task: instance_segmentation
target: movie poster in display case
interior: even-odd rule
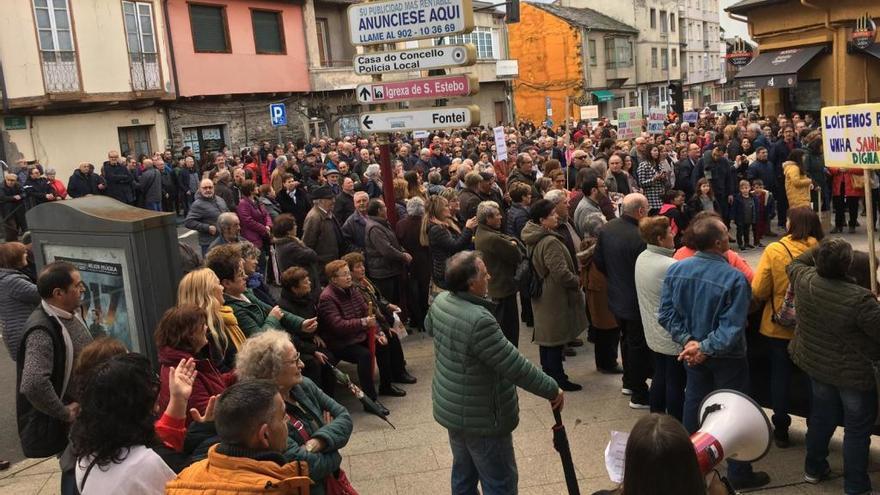
[[[65,261],[73,264],[79,271],[86,290],[82,302],[85,320],[93,337],[105,335],[118,339],[129,349],[135,352],[140,352],[140,348],[136,325],[136,319],[133,315],[134,308],[129,277],[129,264],[123,248],[100,248],[50,244],[43,247],[47,261]]]

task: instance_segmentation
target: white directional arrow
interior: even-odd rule
[[[474,105],[458,107],[444,107],[421,109],[413,109],[402,111],[378,112],[370,112],[361,114],[359,120],[362,130],[370,132],[389,132],[406,131],[416,129],[422,130],[427,129],[449,129],[470,127],[480,122],[479,106]]]

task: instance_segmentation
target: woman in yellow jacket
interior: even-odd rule
[[[789,392],[792,364],[787,349],[789,343],[793,336],[794,328],[780,325],[773,321],[772,316],[782,305],[789,284],[786,268],[792,260],[819,242],[824,236],[819,218],[810,207],[802,206],[788,210],[787,234],[778,241],[770,244],[766,247],[755,272],[752,282],[752,295],[758,302],[765,302],[760,327],[760,332],[768,343],[770,354],[770,380],[771,404],[774,412],[773,417],[775,442],[778,447],[784,448],[789,445],[788,429],[792,420],[788,414],[789,404]]]
[[[785,189],[790,209],[805,206],[811,206],[810,193],[813,185],[812,180],[805,172],[804,163],[804,151],[801,149],[795,149],[789,154],[788,161],[783,163],[783,168],[785,179]]]

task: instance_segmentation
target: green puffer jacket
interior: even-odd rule
[[[876,385],[870,360],[880,360],[880,306],[869,290],[848,281],[824,278],[818,275],[814,265],[815,247],[797,257],[787,266],[787,274],[794,289],[797,324],[789,349],[793,362],[813,379],[838,387],[866,391],[873,389]]]
[[[558,389],[556,382],[526,359],[504,336],[499,325],[490,311],[491,302],[467,293],[443,292],[433,301],[425,321],[426,329],[434,338],[435,366],[432,387],[433,412],[435,420],[447,429],[470,435],[483,436],[500,436],[512,432],[518,424],[518,410],[517,386],[549,400],[557,397]]]
[[[235,316],[244,335],[248,337],[268,329],[276,329],[286,331],[291,334],[300,331],[303,322],[303,318],[285,311],[280,321],[269,314],[273,307],[258,299],[253,293],[251,289],[247,289],[243,294],[249,303],[224,294],[224,304],[232,309]]]

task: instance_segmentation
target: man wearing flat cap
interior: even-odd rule
[[[329,186],[321,186],[311,190],[311,197],[313,201],[313,206],[304,220],[302,242],[313,250],[318,254],[319,264],[322,267],[331,261],[338,259],[346,253],[346,243],[343,237],[339,220],[335,218],[332,212],[335,197]],[[321,284],[326,285],[324,270],[320,270]]]

